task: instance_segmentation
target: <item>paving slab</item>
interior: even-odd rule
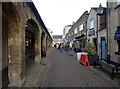
[[[42,77],[42,81],[43,82],[39,83],[41,88],[42,87],[118,87],[118,81],[119,83],[118,79],[120,79],[120,77],[115,77],[113,81],[112,79],[111,81],[109,73],[108,74],[103,72],[103,71],[98,68],[94,69],[94,68],[90,66],[91,67],[85,67],[79,63],[75,57],[76,54],[72,51],[69,52],[68,50],[67,52],[65,51],[61,52],[58,50],[54,48],[51,55],[49,56],[48,60],[48,64],[44,73],[44,76]]]

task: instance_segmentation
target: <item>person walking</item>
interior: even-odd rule
[[[63,47],[61,43],[60,44],[60,52],[63,52]]]

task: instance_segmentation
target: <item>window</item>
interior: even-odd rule
[[[79,31],[83,30],[83,25],[82,23],[79,27]]]
[[[90,22],[90,29],[94,28],[94,23],[93,18]]]
[[[78,33],[77,32],[77,27],[74,31],[74,34]]]
[[[120,4],[120,0],[118,0],[118,4]]]
[[[72,31],[72,35],[73,37],[73,33]]]

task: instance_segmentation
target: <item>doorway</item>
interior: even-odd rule
[[[106,61],[106,41],[105,37],[101,37],[101,60]]]

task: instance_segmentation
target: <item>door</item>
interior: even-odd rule
[[[106,50],[105,47],[106,49],[105,45],[106,47],[106,42],[105,37],[102,37],[101,40],[101,59],[104,61],[106,61]]]
[[[96,48],[96,52],[97,50],[97,38],[93,38],[93,41]]]

